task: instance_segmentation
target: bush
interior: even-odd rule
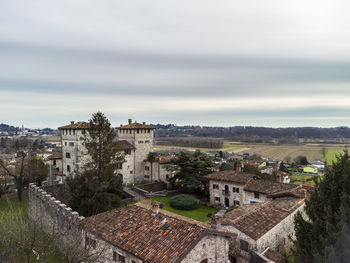
[[[173,208],[181,210],[193,210],[197,208],[198,206],[198,200],[194,197],[190,195],[182,194],[174,196],[170,200],[170,204]]]

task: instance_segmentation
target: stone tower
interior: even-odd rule
[[[83,145],[83,137],[85,133],[89,128],[89,123],[85,122],[77,122],[71,121],[71,124],[64,126],[58,128],[61,134],[62,152],[62,171],[64,176],[73,175],[74,177],[74,172],[80,168],[87,160],[89,156],[86,149]]]
[[[141,123],[133,122],[130,118],[127,125],[120,125],[120,127],[117,127],[118,133],[118,140],[126,140],[135,147],[134,162],[133,160],[134,167],[133,171],[134,173],[135,183],[141,182],[144,178],[145,161],[149,153],[153,151],[154,130],[153,126],[146,125],[146,122]]]

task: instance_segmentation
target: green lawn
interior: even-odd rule
[[[164,205],[163,209],[183,216],[197,220],[203,222],[207,222],[211,219],[206,216],[210,213],[213,214],[219,211],[219,210],[214,208],[205,206],[203,205],[199,205],[197,209],[188,211],[189,210],[179,210],[171,207],[170,204],[170,200],[171,196],[166,196],[168,197],[159,197],[151,198],[152,201],[159,201],[163,203]]]
[[[340,155],[342,152],[343,151],[333,150],[327,150],[326,157],[327,162],[330,166],[332,163],[332,162],[337,160],[337,158],[336,157]]]
[[[314,184],[314,182],[312,179],[316,176],[312,175],[305,174],[299,173],[292,173],[292,175],[290,177],[291,180],[293,180],[293,184]]]

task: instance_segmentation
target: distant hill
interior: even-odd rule
[[[21,128],[12,126],[5,124],[1,123],[0,126],[0,132],[16,132],[20,130],[20,129]]]
[[[155,124],[156,129],[155,132],[156,137],[208,137],[223,138],[233,140],[252,142],[265,142],[271,140],[277,140],[281,143],[295,143],[300,141],[301,138],[307,141],[314,139],[320,140],[326,142],[337,142],[341,143],[350,141],[350,128],[346,127],[325,128],[307,127],[283,128],[272,128],[245,126],[223,127],[191,126],[178,126],[171,124],[164,125],[160,124]]]

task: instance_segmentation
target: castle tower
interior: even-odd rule
[[[131,144],[135,147],[135,152],[133,158],[134,158],[133,163],[134,167],[133,171],[134,175],[134,183],[141,182],[144,178],[145,161],[149,153],[153,151],[154,131],[154,127],[145,124],[145,122],[141,123],[133,122],[130,118],[127,125],[120,125],[120,127],[117,127],[118,133],[118,140],[125,140]]]
[[[71,124],[64,126],[58,128],[61,134],[62,154],[62,172],[64,176],[73,175],[74,177],[74,172],[80,168],[87,160],[89,156],[86,149],[83,145],[83,137],[85,133],[90,127],[89,123],[85,122],[77,122],[71,121]]]

